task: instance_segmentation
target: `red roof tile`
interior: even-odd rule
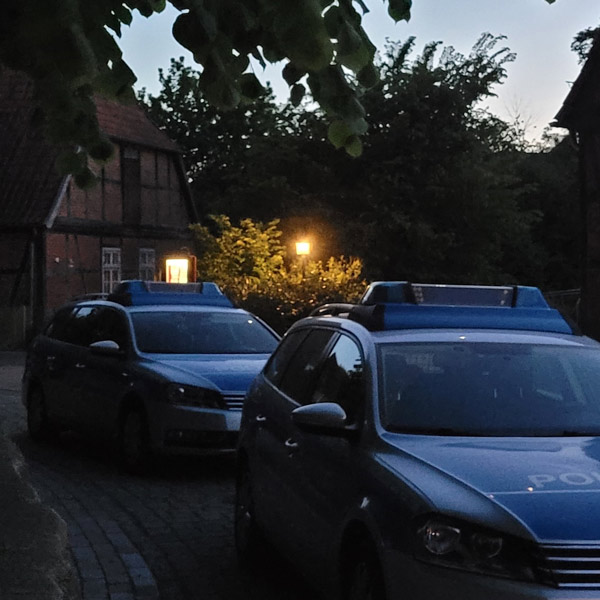
[[[137,105],[123,105],[98,96],[96,102],[98,119],[100,127],[109,137],[116,140],[129,142],[143,146],[174,152],[179,152],[178,146],[164,133],[153,124],[143,110]]]
[[[64,178],[57,173],[54,166],[58,151],[43,139],[40,130],[34,123],[35,108],[32,101],[33,86],[26,78],[19,74],[5,70],[0,70],[0,225],[43,224],[59,191]]]

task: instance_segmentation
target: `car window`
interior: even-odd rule
[[[98,307],[92,313],[88,315],[86,326],[89,326],[89,344],[99,341],[111,340],[117,343],[121,349],[126,348],[129,337],[129,328],[124,315],[115,309],[104,307]]]
[[[264,370],[265,377],[278,387],[284,372],[291,358],[300,344],[305,338],[309,330],[305,329],[292,332],[284,338],[270,358]]]
[[[72,307],[61,309],[60,308],[54,316],[46,329],[45,334],[49,337],[60,341],[69,342],[71,335],[72,322],[74,318],[75,309]]]
[[[90,322],[88,318],[94,312],[96,307],[91,306],[81,307],[76,306],[59,312],[56,317],[48,328],[47,333],[49,336],[64,342],[82,346],[88,346],[90,337]]]
[[[187,311],[172,311],[166,310],[161,312],[153,311],[131,313],[137,345],[141,352],[152,353],[195,354],[270,354],[275,348],[279,340],[265,325],[250,314],[227,312]]]
[[[600,354],[598,350],[529,344],[465,343],[458,344],[386,344],[379,347],[382,421],[387,428],[397,431],[424,433],[453,433],[469,435],[561,435],[565,432],[600,433]]]
[[[335,332],[328,329],[313,329],[302,342],[291,358],[281,380],[280,390],[299,404],[305,404],[310,401],[309,394],[313,390],[317,375],[316,368],[328,344]]]
[[[124,315],[112,308],[103,306],[85,306],[76,309],[65,323],[63,329],[63,340],[77,345],[86,346],[98,341],[111,340],[116,342],[122,349],[126,346],[128,338],[128,327]]]
[[[320,369],[312,399],[313,402],[333,402],[339,404],[345,411],[349,422],[355,421],[358,413],[364,402],[363,361],[359,347],[352,339],[342,334],[334,345]]]

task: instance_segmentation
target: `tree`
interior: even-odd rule
[[[347,72],[353,72],[362,86],[372,85],[378,80],[373,63],[375,48],[361,26],[361,11],[368,10],[363,0],[169,0],[180,13],[173,26],[174,38],[192,52],[196,61],[203,66],[198,88],[212,105],[225,111],[262,95],[264,89],[250,68],[250,57],[261,65],[284,61],[283,74],[291,89],[291,100],[300,103],[308,85],[313,97],[332,119],[344,124],[346,136],[342,141],[338,133],[332,137],[352,155],[360,152],[360,136],[366,129],[358,88],[349,82]],[[166,8],[166,0],[5,0],[0,31],[0,64],[27,73],[34,81],[50,139],[66,146],[60,164],[64,171],[75,173],[79,184],[92,182],[93,176],[87,165],[88,157],[102,162],[110,157],[111,146],[98,128],[93,100],[95,92],[123,101],[132,101],[135,75],[124,61],[117,41],[123,25],[131,24],[134,9],[147,17]],[[396,20],[409,19],[411,0],[387,0],[390,16]]]
[[[579,193],[579,184],[577,150],[569,137],[559,137],[549,145],[535,152],[520,153],[516,166],[516,170],[520,185],[517,191],[519,204],[524,210],[538,212],[540,217],[533,225],[531,231],[532,239],[542,254],[543,260],[539,261],[537,282],[549,291],[578,288],[580,284],[583,231]]]
[[[579,63],[583,63],[586,60],[592,45],[597,36],[600,35],[600,27],[588,28],[577,33],[571,45],[571,50],[577,54],[579,59]]]
[[[202,65],[201,90],[210,103],[221,109],[230,109],[262,95],[262,86],[250,68],[250,57],[262,64],[284,61],[283,76],[290,86],[292,102],[299,103],[307,88],[331,120],[330,139],[353,156],[361,152],[361,137],[367,127],[360,99],[361,88],[375,85],[378,75],[372,64],[376,50],[361,25],[361,12],[367,11],[367,0],[168,0],[180,13],[172,27],[175,39],[192,52],[196,61]],[[112,147],[99,130],[93,100],[94,92],[123,101],[133,101],[135,75],[123,59],[117,40],[123,26],[131,23],[133,10],[148,18],[166,7],[166,0],[4,0],[0,34],[0,64],[26,73],[35,81],[38,103],[43,113],[48,137],[65,148],[60,163],[62,171],[74,173],[80,185],[90,184],[94,177],[88,165],[88,157],[101,162],[111,157]],[[409,19],[412,0],[387,0],[388,12],[395,21]],[[349,72],[355,74],[359,87],[349,81]]]
[[[310,260],[305,263],[287,258],[284,247],[280,242],[281,235],[277,219],[265,224],[248,219],[243,220],[236,227],[226,215],[211,216],[212,227],[198,224],[192,226],[196,239],[199,259],[197,266],[200,279],[215,281],[236,302],[265,319],[282,333],[298,318],[308,315],[313,308],[328,302],[350,302],[358,300],[366,288],[366,283],[362,277],[362,263],[358,258],[330,257],[325,261]]]
[[[505,65],[514,58],[509,49],[497,46],[501,39],[485,34],[476,43],[470,55],[464,56],[437,43],[427,45],[419,57],[411,59],[414,40],[390,45],[381,65],[381,83],[363,97],[371,128],[365,138],[365,151],[346,174],[345,199],[345,218],[352,226],[346,229],[343,246],[355,254],[359,243],[364,249],[365,270],[372,278],[491,283],[521,280],[537,273],[541,256],[531,240],[531,227],[539,217],[536,211],[522,209],[515,191],[519,184],[515,168],[514,133],[508,125],[480,108],[481,103],[505,77]]]
[[[157,98],[145,98],[155,119],[166,124],[168,133],[185,148],[185,155],[201,215],[211,211],[226,214],[235,220],[249,218],[265,221],[285,216],[281,223],[288,240],[290,224],[303,223],[330,247],[326,255],[349,254],[363,258],[367,278],[409,278],[415,280],[478,282],[528,281],[543,284],[546,244],[532,234],[543,216],[538,203],[529,203],[519,167],[523,156],[519,131],[479,108],[480,103],[504,80],[506,64],[514,57],[508,49],[498,45],[501,39],[485,34],[467,57],[439,44],[428,44],[418,58],[411,58],[415,40],[390,45],[378,65],[382,82],[363,97],[371,127],[364,137],[365,151],[359,159],[350,159],[327,142],[327,125],[318,110],[308,113],[272,105],[268,98],[245,108],[239,116],[233,111],[215,119],[205,117],[212,110],[206,101],[184,93],[196,84],[198,73],[174,61]],[[213,164],[196,142],[189,143],[193,135],[209,137],[216,156],[227,157]],[[261,128],[268,117],[270,125]]]

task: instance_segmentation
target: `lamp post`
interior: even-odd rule
[[[296,253],[299,258],[301,265],[301,271],[303,281],[305,278],[305,270],[307,258],[310,253],[311,245],[309,241],[302,240],[295,243],[296,249]]]

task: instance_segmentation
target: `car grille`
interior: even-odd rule
[[[563,588],[600,588],[600,545],[545,545],[540,547],[538,571],[545,583]]]
[[[243,406],[244,394],[225,394],[223,397],[227,410],[236,411],[241,411]]]

